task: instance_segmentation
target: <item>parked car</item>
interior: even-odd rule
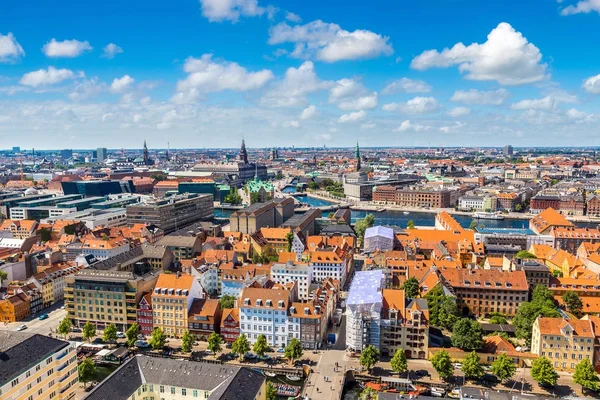
[[[28,328],[27,327],[25,324],[21,324],[23,325],[18,326],[16,330],[18,331],[22,331]]]
[[[146,348],[150,347],[150,344],[144,340],[139,340],[135,341],[134,345],[139,348]]]
[[[500,379],[496,376],[492,374],[487,373],[485,374],[479,378],[479,381],[483,383],[484,384],[490,385],[494,385],[500,383]]]
[[[146,338],[143,334],[139,334],[137,337],[138,340],[146,340]]]
[[[462,364],[457,362],[455,362],[454,364],[453,362],[453,367],[456,369],[462,369]]]
[[[73,333],[82,333],[82,329],[77,327],[73,327],[72,330]]]
[[[285,351],[285,349],[281,347],[277,349],[276,352],[279,353],[284,353]]]
[[[49,315],[46,313],[43,314],[39,316],[39,320],[44,320],[49,318]]]
[[[104,342],[102,338],[95,338],[92,342],[92,344],[103,344]]]
[[[116,337],[118,338],[122,338],[120,339],[126,338],[126,337],[125,333],[119,331],[116,333]]]

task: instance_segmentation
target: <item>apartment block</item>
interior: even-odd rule
[[[246,335],[251,343],[255,342],[259,335],[264,334],[269,345],[275,347],[285,347],[288,342],[288,313],[291,300],[290,297],[290,292],[280,289],[246,288],[241,292],[238,304],[240,319],[240,332]]]
[[[290,261],[284,264],[282,263],[276,263],[271,266],[271,281],[284,285],[287,283],[296,281],[298,285],[298,295],[300,299],[308,299],[310,291],[310,286],[313,280],[313,268],[311,265],[303,263],[294,263]]]

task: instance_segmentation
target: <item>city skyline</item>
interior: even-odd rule
[[[165,6],[158,2],[123,4],[109,1],[94,9],[68,0],[60,7],[30,9],[21,5],[7,5],[0,20],[0,134],[6,147],[50,149],[136,148],[146,139],[152,148],[204,148],[235,148],[244,135],[252,148],[287,147],[350,147],[358,140],[362,147],[501,147],[510,142],[514,147],[549,146],[599,146],[600,142],[594,129],[600,119],[595,110],[600,92],[600,66],[594,66],[598,56],[588,50],[599,30],[600,7],[593,1],[502,2],[497,4],[435,1],[430,4],[391,4],[377,1],[368,7],[349,7],[341,2],[289,4],[276,1],[239,0],[233,1],[203,0]]]

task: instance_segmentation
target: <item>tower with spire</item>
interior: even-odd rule
[[[144,139],[143,152],[143,161],[145,165],[148,165],[149,163],[149,157],[147,145],[145,140]]]
[[[357,161],[356,171],[360,171],[361,167],[361,162],[360,151],[358,142],[357,141],[355,152],[355,157]]]
[[[242,139],[241,149],[238,157],[239,161],[245,163],[243,164],[248,164],[248,157],[244,139]]]

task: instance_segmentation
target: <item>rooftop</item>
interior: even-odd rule
[[[382,294],[381,290],[385,278],[382,270],[372,270],[370,271],[357,271],[351,285],[347,301],[347,305],[355,305],[375,303],[382,303]]]

